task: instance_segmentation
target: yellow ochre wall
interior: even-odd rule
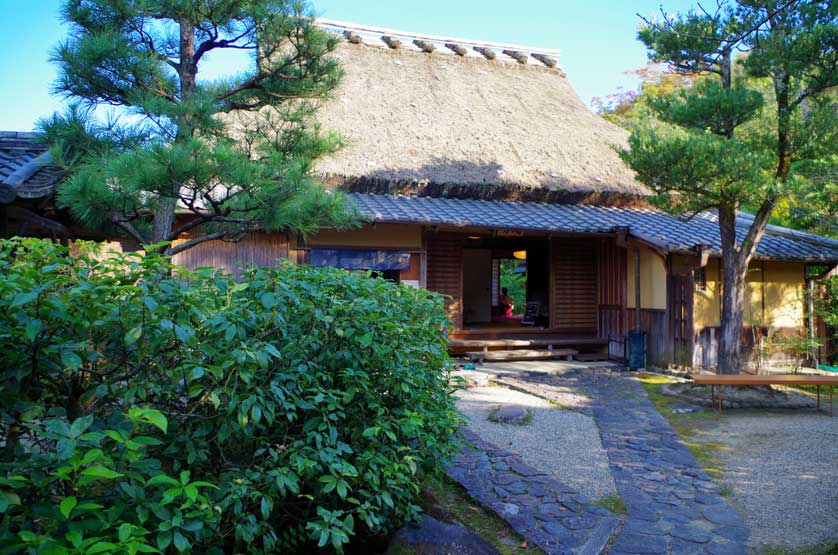
[[[755,261],[750,266],[746,280],[746,285],[744,321],[746,325],[761,325],[779,328],[800,328],[803,324],[805,304],[804,295],[805,268],[803,262],[785,261]],[[704,291],[696,290],[694,297],[694,325],[696,330],[706,327],[716,327],[720,325],[721,283],[722,278],[719,259],[709,259],[706,269],[707,285]]]
[[[658,309],[665,310],[667,306],[667,272],[664,259],[646,247],[640,247],[640,303],[642,309]],[[627,291],[628,295],[627,304],[628,308],[635,308],[635,256],[633,250],[629,250],[627,254]]]
[[[706,327],[720,326],[721,287],[720,264],[719,259],[711,258],[708,262],[705,268],[706,282],[706,286],[704,290],[696,290],[694,294],[693,320],[695,329]]]

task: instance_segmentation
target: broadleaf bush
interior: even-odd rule
[[[277,267],[248,269],[237,279],[208,268],[189,272],[156,255],[96,253],[90,245],[70,250],[50,242],[29,239],[0,241],[0,350],[3,354],[0,405],[0,553],[88,554],[103,553],[255,553],[339,551],[357,535],[385,533],[416,515],[419,474],[437,471],[457,446],[452,439],[460,420],[453,401],[445,337],[447,322],[439,295],[355,273],[281,263]]]

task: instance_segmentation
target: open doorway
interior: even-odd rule
[[[549,248],[546,240],[481,238],[472,238],[463,251],[463,324],[473,329],[488,328],[548,328],[549,268]]]

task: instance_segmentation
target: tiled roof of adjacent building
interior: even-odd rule
[[[62,173],[57,167],[49,165],[50,158],[47,146],[35,141],[36,134],[28,132],[0,131],[0,203],[11,203],[17,198],[39,198],[51,194],[55,184],[61,179]]]
[[[601,206],[503,202],[495,201],[383,195],[353,193],[348,196],[362,216],[379,223],[406,223],[475,228],[502,229],[555,233],[611,233],[620,227],[627,227],[629,234],[668,252],[695,253],[696,245],[708,245],[711,253],[717,255],[721,253],[718,225],[715,214],[707,212],[688,219],[652,209],[608,207]],[[757,258],[833,262],[838,262],[838,241],[772,225],[768,229],[758,248]],[[743,213],[740,217],[739,234],[743,239],[749,224],[749,217]]]

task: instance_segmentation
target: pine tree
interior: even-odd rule
[[[666,63],[676,73],[702,76],[692,88],[653,100],[654,112],[665,125],[642,126],[632,133],[629,149],[621,154],[642,181],[658,194],[657,200],[676,212],[716,210],[722,246],[723,284],[719,369],[721,373],[739,373],[741,366],[741,343],[746,272],[778,202],[801,183],[819,178],[811,172],[836,153],[836,122],[830,89],[838,86],[838,5],[814,0],[740,0],[719,3],[715,11],[699,10],[671,18],[666,14],[661,22],[647,20],[639,33],[652,61]],[[752,206],[756,214],[747,229],[736,225],[738,209]],[[740,69],[742,78],[736,78],[734,69]]]
[[[71,109],[40,124],[57,160],[64,164],[71,176],[58,189],[57,202],[85,225],[121,229],[141,244],[152,244],[155,251],[174,254],[211,239],[234,241],[255,230],[287,230],[308,234],[324,224],[343,225],[351,218],[340,196],[324,192],[310,175],[315,159],[339,146],[338,137],[321,131],[313,120],[318,102],[338,85],[342,71],[332,55],[337,39],[316,26],[308,4],[281,0],[66,0],[61,14],[70,27],[70,36],[55,49],[51,58],[60,68],[55,90],[72,101]],[[224,51],[249,53],[249,64],[238,73],[219,79],[200,78],[207,57]],[[116,107],[118,117],[101,123],[101,107]],[[188,231],[190,239],[173,246],[170,242]]]

